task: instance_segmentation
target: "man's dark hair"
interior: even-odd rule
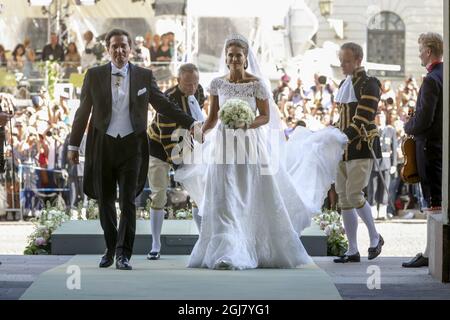
[[[105,35],[106,47],[109,48],[111,38],[115,36],[126,36],[128,41],[129,46],[131,47],[132,43],[130,35],[128,32],[122,29],[114,29],[107,33],[106,37]]]

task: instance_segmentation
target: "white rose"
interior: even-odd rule
[[[324,231],[327,236],[330,236],[331,232],[331,229],[329,225],[325,227]]]

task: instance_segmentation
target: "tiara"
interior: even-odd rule
[[[231,34],[226,40],[226,44],[227,43],[231,41],[235,41],[235,40],[244,42],[248,47],[249,44],[246,38],[240,34],[234,33],[235,34]]]

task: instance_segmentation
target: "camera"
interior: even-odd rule
[[[324,85],[327,83],[327,77],[325,76],[320,76],[318,79],[319,84]]]
[[[59,130],[56,128],[52,128],[48,130],[46,134],[47,137],[58,136],[59,134]]]

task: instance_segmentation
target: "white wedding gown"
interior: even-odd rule
[[[268,134],[274,135],[266,125],[256,129],[247,130],[247,143],[241,138],[236,138],[235,155],[231,162],[216,163],[230,155],[230,151],[222,151],[225,128],[219,123],[215,130],[206,136],[206,142],[202,145],[196,145],[195,149],[203,152],[204,164],[186,164],[176,171],[175,179],[181,182],[199,206],[202,221],[200,234],[189,260],[188,267],[222,268],[224,262],[228,269],[269,268],[292,268],[313,262],[300,240],[301,231],[310,225],[312,216],[318,213],[328,190],[335,177],[337,165],[341,157],[347,139],[338,129],[329,128],[313,133],[304,128],[298,128],[287,143],[278,151],[268,150]],[[216,78],[211,82],[210,93],[218,96],[220,108],[228,99],[236,98],[247,101],[253,110],[257,114],[256,99],[269,99],[271,94],[260,81],[237,84],[231,83],[223,78]],[[274,174],[267,174],[267,161],[275,152],[282,160]],[[236,156],[240,151],[245,153],[247,163],[237,165]],[[248,152],[255,149],[259,151],[256,162],[250,162]],[[283,149],[287,150],[284,156]]]

